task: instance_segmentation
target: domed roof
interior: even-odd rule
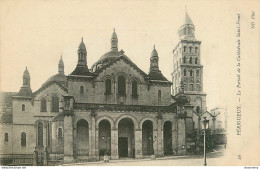
[[[111,39],[117,39],[117,35],[115,31],[115,28],[114,31],[113,31]]]
[[[158,57],[158,53],[156,49],[155,50],[155,46],[154,44],[154,48],[151,55],[153,57]]]
[[[27,67],[26,65],[26,70],[24,72],[23,76],[26,77],[30,77],[29,70],[28,72]]]
[[[77,50],[86,50],[86,47],[83,41],[83,37],[82,40],[79,46],[79,49]]]
[[[117,50],[115,50],[111,49],[111,50],[100,57],[97,62],[94,63],[91,68],[94,73],[96,69],[99,68],[101,67],[99,66],[103,66],[107,64],[113,60],[119,57],[120,56],[120,52]]]
[[[62,74],[57,74],[52,76],[41,86],[43,86],[51,82],[55,82],[54,81],[59,83],[64,86],[68,85],[67,84],[67,80],[66,75]]]

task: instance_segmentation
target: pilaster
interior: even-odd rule
[[[135,130],[135,158],[142,158],[142,131],[138,129],[139,130]]]
[[[73,120],[72,122],[73,118],[71,115],[65,115],[64,118],[64,163],[68,163],[73,162]]]
[[[111,159],[119,159],[118,148],[118,129],[114,128],[115,129],[111,129]]]

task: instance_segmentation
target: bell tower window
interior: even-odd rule
[[[105,95],[111,95],[111,80],[110,79],[106,79],[105,82]]]
[[[198,58],[195,58],[195,64],[198,64]]]
[[[191,65],[193,61],[192,62],[192,58],[191,56],[189,62]]]

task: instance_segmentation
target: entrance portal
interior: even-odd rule
[[[118,126],[118,146],[119,158],[124,157],[134,157],[134,147],[135,149],[134,140],[134,125],[133,121],[129,118],[125,118],[121,120],[120,119]]]
[[[153,126],[152,121],[148,120],[147,120],[143,122],[142,127],[142,149],[143,155],[147,156],[148,155],[152,155],[154,153],[153,150]]]
[[[119,137],[118,140],[118,145],[119,157],[128,157],[128,138],[126,137]]]

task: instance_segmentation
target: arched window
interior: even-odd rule
[[[193,84],[190,84],[190,91],[193,91],[194,89],[194,88]]]
[[[110,79],[106,79],[105,82],[105,95],[111,95],[111,80]]]
[[[200,107],[198,105],[196,108],[196,113],[200,113]]]
[[[196,86],[197,91],[198,91],[202,90],[200,89],[200,85],[198,83]]]
[[[199,77],[199,70],[196,70],[196,76]]]
[[[52,98],[52,112],[59,112],[59,97],[55,95],[53,95]]]
[[[199,48],[195,47],[195,53],[198,53],[198,49]]]
[[[189,47],[190,51],[189,49],[189,52],[192,52],[192,47]]]
[[[190,70],[190,76],[193,76],[193,72],[194,71]]]
[[[26,134],[27,133],[23,132],[21,134],[21,146],[26,146]]]
[[[63,138],[62,129],[63,128],[59,128],[58,131],[58,139],[62,139]]]
[[[184,52],[186,52],[186,48],[188,47],[184,46]]]
[[[22,107],[22,111],[25,111],[25,105],[23,103]]]
[[[137,97],[138,93],[137,88],[137,82],[138,81],[134,80],[132,82],[132,95],[133,97]]]
[[[183,59],[183,63],[186,63],[186,56],[184,56]]]
[[[46,112],[46,99],[43,97],[41,100],[41,112]]]
[[[186,76],[186,69],[184,69],[184,76]]]
[[[192,58],[191,56],[189,62],[191,65],[193,61],[192,62]]]
[[[161,102],[161,90],[158,90],[158,102]]]
[[[41,122],[39,122],[37,128],[38,128],[37,139],[37,145],[39,146],[43,146],[43,123]]]
[[[124,76],[119,76],[118,79],[118,93],[120,96],[124,96],[126,93],[126,80]]]
[[[8,133],[5,133],[4,141],[7,142],[8,142]]]
[[[198,64],[198,58],[195,58],[195,64]]]
[[[181,65],[181,59],[180,57],[179,62]]]

